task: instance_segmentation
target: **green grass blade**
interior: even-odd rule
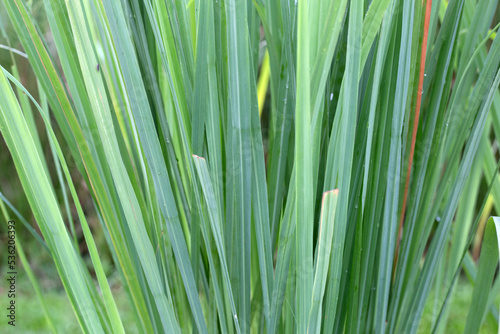
[[[235,287],[238,303],[238,314],[242,332],[247,333],[250,329],[250,299],[251,207],[252,175],[251,150],[251,112],[258,112],[256,97],[254,102],[250,93],[254,77],[251,72],[247,18],[247,3],[240,0],[229,0],[225,5],[227,25],[228,69],[229,73],[228,84],[228,139],[231,143],[227,152],[227,157],[230,161],[227,178],[235,191],[234,197],[226,205],[235,207],[234,215],[228,214],[226,218],[228,224],[234,224],[234,246],[232,250],[234,267],[233,277],[238,283]]]
[[[403,22],[400,51],[398,63],[399,64],[393,114],[392,119],[390,153],[389,160],[388,180],[385,200],[384,213],[384,222],[382,227],[381,244],[385,246],[381,248],[380,261],[378,275],[378,281],[383,282],[376,292],[376,303],[375,316],[376,322],[375,329],[377,333],[381,333],[385,330],[389,296],[390,282],[394,253],[394,249],[396,242],[399,213],[399,207],[398,207],[401,171],[402,155],[402,149],[401,144],[403,120],[408,93],[408,84],[410,73],[411,41],[413,22],[413,8],[412,4],[408,2],[404,2],[403,7]]]
[[[333,236],[335,228],[335,214],[338,194],[338,190],[334,190],[329,192],[324,193],[322,203],[318,248],[316,257],[314,281],[311,305],[311,309],[309,314],[308,333],[318,333],[321,328],[321,321],[322,315],[321,310],[322,302],[326,284],[331,252]]]
[[[271,101],[277,105],[271,109],[270,132],[269,138],[268,169],[268,194],[272,249],[274,249],[276,243],[279,224],[280,213],[283,208],[284,198],[288,182],[286,179],[286,164],[288,157],[293,120],[296,88],[295,83],[295,69],[293,48],[295,44],[295,31],[293,27],[296,23],[295,6],[291,6],[286,0],[281,8],[281,15],[284,19],[283,24],[281,55],[280,66],[283,70],[283,77],[280,76],[277,88],[273,88],[273,84],[278,76],[273,72],[271,78],[271,92],[276,91],[271,97],[278,96]],[[272,44],[274,39],[266,34],[266,39],[269,44],[268,50],[275,47]],[[271,24],[276,24],[276,19],[270,18],[280,13],[268,13]],[[271,1],[265,9],[272,8],[277,5],[277,1]]]
[[[323,308],[332,315],[323,322],[323,331],[329,332],[333,330],[335,319],[334,315],[337,311],[342,271],[343,263],[343,251],[346,238],[346,231],[348,224],[348,215],[350,196],[350,185],[351,181],[355,140],[355,131],[358,111],[359,81],[361,71],[360,64],[362,14],[363,8],[362,3],[355,1],[350,4],[349,15],[346,58],[346,69],[341,90],[341,97],[338,102],[336,119],[332,129],[332,137],[330,138],[329,149],[335,149],[334,154],[330,150],[327,165],[327,169],[331,168],[333,174],[325,180],[325,190],[335,187],[339,189],[339,196],[335,220],[338,224],[338,231],[334,237],[332,254],[330,265],[326,301]],[[333,161],[333,167],[329,167],[329,161]],[[342,91],[350,93],[344,95]]]
[[[310,299],[313,283],[313,221],[314,217],[313,206],[313,177],[311,128],[310,77],[310,50],[309,33],[310,29],[309,16],[309,3],[301,0],[298,4],[297,71],[297,76],[295,118],[295,133],[296,137],[295,154],[295,163],[296,171],[295,175],[296,229],[296,282],[297,286],[295,304],[296,304],[297,330],[302,333],[306,333],[311,299]]]
[[[483,314],[486,308],[488,297],[497,265],[499,260],[500,236],[500,217],[492,217],[488,220],[484,234],[479,262],[479,266],[470,310],[468,315],[464,332],[469,333],[473,333],[478,332],[483,318]]]
[[[281,229],[278,242],[278,248],[273,287],[270,313],[270,321],[269,332],[275,333],[281,314],[285,299],[287,284],[294,280],[293,277],[293,271],[290,270],[290,262],[293,261],[293,247],[295,244],[295,233],[296,229],[295,218],[296,213],[295,206],[295,187],[292,187],[287,198],[286,208],[283,216],[281,220]],[[287,305],[289,306],[290,301],[287,299]],[[294,175],[292,173],[292,180],[294,179]]]
[[[264,305],[264,315],[267,330],[269,330],[270,318],[270,295],[273,289],[273,262],[271,245],[272,245],[270,232],[268,200],[267,193],[267,185],[265,175],[265,167],[263,145],[261,133],[260,120],[257,113],[253,107],[254,112],[251,115],[251,128],[252,144],[251,149],[252,153],[252,202],[253,216],[257,249],[260,276],[262,291],[262,297]],[[252,89],[253,95],[252,101],[257,101],[256,93],[256,89]],[[255,83],[251,86],[255,87]]]

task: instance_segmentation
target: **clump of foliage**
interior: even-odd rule
[[[38,82],[38,102],[18,81],[16,71],[0,70],[0,130],[7,145],[43,238],[38,240],[50,253],[84,333],[121,333],[125,332],[94,238],[83,212],[64,153],[68,151],[90,192],[108,246],[134,311],[135,322],[140,332],[304,333],[359,332],[416,333],[426,302],[434,303],[434,330],[443,331],[458,273],[464,266],[477,286],[465,328],[468,333],[477,331],[486,314],[498,323],[498,313],[488,296],[498,258],[493,220],[485,226],[488,243],[477,269],[468,250],[478,225],[476,202],[483,174],[493,195],[500,191],[491,139],[500,136],[500,40],[495,33],[496,0],[371,0],[252,0],[123,0],[43,1],[56,52],[52,53],[24,0],[2,0]],[[93,280],[77,246],[74,223],[81,225],[97,281]],[[41,114],[51,147],[42,147],[33,116]],[[59,172],[56,179],[50,178],[44,153],[51,151]],[[63,211],[74,206],[79,220],[65,222]],[[64,206],[55,194],[56,186],[63,188]],[[268,131],[262,131],[259,110],[263,116]]]

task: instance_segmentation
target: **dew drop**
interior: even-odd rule
[[[331,93],[330,97],[330,101],[334,100],[333,99],[333,93]]]

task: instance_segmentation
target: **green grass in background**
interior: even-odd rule
[[[45,315],[40,311],[41,306],[26,275],[25,275],[21,269],[16,287],[18,292],[16,300],[18,311],[18,315],[15,329],[10,326],[5,322],[0,322],[0,332],[5,333],[51,333],[47,327]],[[57,281],[57,272],[46,275],[44,280],[52,278],[52,287],[43,287],[48,292],[44,293],[44,298],[56,329],[61,333],[74,333],[79,331],[80,327],[74,313],[70,302],[61,286],[55,287],[54,281]],[[123,289],[117,286],[114,291],[120,310],[121,315],[128,333],[138,333],[134,320],[133,312],[130,307]],[[3,304],[7,301],[6,295],[2,292],[1,300]]]

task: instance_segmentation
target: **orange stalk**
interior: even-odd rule
[[[399,248],[402,236],[402,231],[404,222],[408,192],[410,178],[415,146],[417,132],[423,91],[423,85],[425,70],[426,57],[428,34],[432,4],[432,0],[426,0],[426,8],[424,26],[420,65],[419,82],[414,118],[412,136],[406,179],[402,206],[398,234],[398,240],[396,247],[394,265],[394,271],[398,256]]]

